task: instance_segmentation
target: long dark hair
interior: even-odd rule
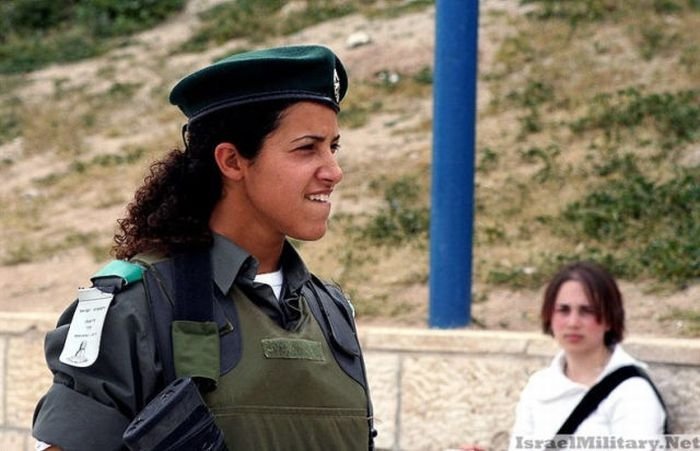
[[[258,154],[266,137],[278,127],[283,112],[292,102],[287,100],[253,103],[210,114],[189,124],[187,131],[187,145],[185,150],[173,149],[160,160],[152,164],[143,184],[136,192],[134,198],[128,206],[126,216],[118,221],[118,230],[114,237],[113,252],[117,258],[127,259],[144,252],[169,255],[178,252],[209,246],[212,239],[209,227],[209,219],[212,211],[222,194],[222,179],[213,154],[218,143],[227,142],[234,144],[242,156],[253,160]]]
[[[552,335],[551,321],[554,310],[557,295],[561,286],[566,282],[572,280],[580,282],[584,289],[588,299],[595,311],[598,322],[605,321],[610,328],[605,334],[604,341],[606,346],[610,346],[622,341],[625,329],[625,315],[622,296],[614,277],[602,266],[593,262],[582,261],[569,264],[560,269],[552,278],[545,290],[541,313],[542,328],[543,332]]]

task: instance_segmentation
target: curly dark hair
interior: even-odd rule
[[[605,333],[604,340],[606,346],[610,346],[623,341],[625,326],[625,315],[622,295],[614,278],[604,267],[594,262],[586,261],[581,261],[568,264],[560,269],[552,278],[545,290],[541,313],[542,329],[544,333],[552,335],[551,321],[554,310],[557,295],[561,286],[566,282],[572,280],[580,282],[584,289],[588,299],[595,310],[598,321],[605,321],[611,329]]]
[[[231,142],[246,159],[254,159],[258,154],[266,137],[278,127],[284,110],[294,102],[288,100],[253,103],[213,113],[188,124],[186,150],[173,149],[160,160],[152,164],[143,184],[136,192],[134,198],[128,206],[126,216],[118,221],[118,230],[114,237],[113,253],[117,258],[128,259],[140,253],[149,252],[166,255],[209,246],[212,239],[209,223],[210,214],[222,195],[222,182],[220,172],[214,158],[214,149],[221,142]]]

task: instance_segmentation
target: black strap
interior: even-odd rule
[[[570,435],[574,433],[579,426],[618,385],[624,381],[632,377],[640,377],[648,381],[652,387],[662,405],[665,411],[667,410],[662,397],[646,372],[635,365],[627,365],[617,369],[606,376],[592,387],[584,396],[557,432],[557,435]],[[666,422],[664,426],[665,433],[667,433],[668,414],[666,416]]]
[[[157,350],[162,367],[164,380],[162,385],[166,386],[176,379],[170,330],[174,311],[174,302],[171,296],[172,291],[172,283],[174,279],[171,266],[158,265],[161,267],[156,269],[154,265],[148,264],[148,270],[144,274],[144,282],[147,299],[150,306],[149,310],[156,339]]]
[[[211,273],[211,263],[208,251],[199,251],[188,254],[176,255],[173,260],[175,274],[174,283],[174,309],[173,320],[197,321],[202,322],[213,321],[214,316],[213,309],[213,291]]]
[[[176,304],[181,304],[187,300],[182,294],[176,296],[175,284],[181,287],[184,282],[175,282],[180,278],[189,279],[194,283],[202,283],[191,279],[193,273],[187,271],[188,264],[175,265],[173,259],[170,259],[147,265],[148,270],[144,274],[144,280],[148,302],[150,306],[151,318],[156,337],[156,342],[164,376],[164,386],[176,380],[175,366],[171,336],[171,324],[178,309],[179,320],[187,320],[186,305],[176,309]],[[237,312],[232,302],[226,302],[227,298],[216,286],[203,285],[199,286],[207,292],[213,291],[213,302],[214,318],[219,322],[221,370],[221,374],[228,372],[239,362],[242,355],[240,332]],[[190,286],[186,291],[192,291]],[[196,315],[201,318],[201,312]]]

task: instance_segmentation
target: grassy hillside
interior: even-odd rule
[[[530,8],[509,22],[511,28],[482,76],[493,96],[481,116],[485,123],[510,117],[511,128],[492,126],[480,138],[479,166],[482,176],[479,207],[480,229],[478,239],[497,248],[530,247],[528,253],[510,264],[492,265],[485,276],[490,280],[522,284],[539,281],[540,270],[525,274],[521,267],[546,268],[573,257],[591,257],[605,261],[620,276],[632,279],[648,278],[682,285],[696,279],[700,273],[700,237],[697,220],[700,209],[698,159],[700,132],[700,50],[698,46],[700,11],[697,2],[655,1],[626,2],[622,1],[523,1]]]
[[[112,11],[102,32],[86,28],[84,5],[113,3],[72,1],[69,8],[7,24],[0,45],[0,173],[5,182],[0,189],[0,273],[16,280],[5,286],[4,303],[32,279],[19,276],[68,264],[60,282],[70,288],[107,258],[113,226],[142,177],[148,163],[179,142],[180,115],[165,102],[170,87],[183,73],[233,51],[286,43],[322,42],[336,49],[348,66],[352,85],[342,113],[344,176],[328,236],[317,243],[298,243],[314,271],[340,282],[352,295],[361,319],[416,325],[425,321],[429,211],[433,23],[435,6],[432,1],[358,0],[198,2],[148,1],[142,17]],[[594,258],[607,264],[621,279],[657,293],[660,298],[697,287],[700,274],[700,48],[700,3],[696,0],[507,0],[481,2],[480,53],[474,294],[475,307],[496,303],[502,291],[534,293],[557,265],[576,258]],[[700,334],[699,308],[692,298],[684,307],[655,314],[654,322],[683,321],[680,334]],[[55,50],[66,36],[80,36],[84,43],[98,43],[76,63],[55,65],[67,59]],[[23,67],[16,58],[30,45],[41,47],[43,58]],[[373,40],[363,48],[345,46],[350,33],[366,32]],[[40,304],[53,296],[49,286],[32,287],[30,299]],[[515,322],[475,316],[478,323],[513,329]],[[6,9],[44,3],[19,0],[2,4]]]

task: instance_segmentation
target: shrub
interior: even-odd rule
[[[4,99],[2,106],[0,106],[0,145],[15,138],[21,134],[21,113],[22,101],[17,97],[12,97],[8,99]]]
[[[246,37],[254,41],[260,41],[271,36],[288,35],[309,26],[335,17],[339,17],[355,11],[355,7],[350,3],[331,0],[313,0],[306,2],[306,6],[303,10],[291,12],[281,18],[279,13],[285,2],[281,0],[239,0],[235,2],[224,2],[200,14],[200,18],[203,24],[190,40],[181,47],[180,51],[190,52],[202,50],[213,44],[218,44],[236,38]]]
[[[141,0],[135,1],[113,0],[76,1],[74,16],[77,22],[88,29],[90,35],[98,37],[108,37],[126,35],[149,28],[165,19],[172,13],[180,10],[184,6],[185,0]]]
[[[521,4],[533,5],[533,9],[529,14],[533,17],[543,20],[554,19],[566,20],[574,26],[580,22],[588,22],[601,21],[615,15],[628,6],[624,0],[521,0]]]
[[[34,70],[53,62],[69,62],[97,55],[121,43],[118,37],[126,36],[153,26],[184,6],[186,0],[67,0],[63,1],[45,0],[6,0],[0,4],[0,23],[3,27],[4,32],[0,38],[0,73],[19,73]]]
[[[384,191],[384,203],[382,207],[361,230],[360,235],[374,244],[397,245],[427,238],[429,223],[429,210],[427,206],[420,204],[420,193],[425,191],[413,176],[402,176],[401,178],[388,184]]]
[[[683,283],[700,277],[700,168],[688,169],[679,169],[675,178],[665,182],[655,182],[637,171],[620,178],[610,180],[578,201],[569,204],[563,211],[560,217],[564,225],[558,229],[563,235],[579,240],[583,237],[593,244],[598,243],[607,247],[615,259],[619,260],[626,276],[637,277],[651,277],[664,281]]]
[[[700,134],[700,90],[684,90],[673,93],[667,92],[644,94],[636,88],[629,88],[613,94],[606,93],[595,96],[587,115],[571,123],[571,127],[574,132],[579,133],[588,130],[602,130],[608,138],[619,140],[623,131],[631,131],[640,126],[648,124],[668,143],[689,142],[696,140]]]

